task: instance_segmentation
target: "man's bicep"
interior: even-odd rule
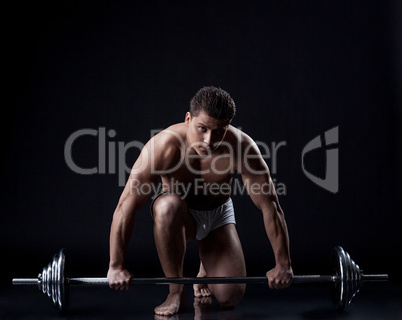
[[[241,157],[237,160],[240,162],[240,166],[238,166],[242,175],[253,175],[258,176],[262,174],[269,174],[269,169],[262,155],[258,146],[253,139],[246,135],[245,135],[241,144]]]
[[[142,206],[155,191],[158,187],[157,185],[160,175],[169,170],[174,164],[180,154],[177,151],[174,146],[166,139],[166,135],[161,136],[157,135],[149,140],[142,150],[139,156],[133,166],[125,188],[123,192],[125,201],[130,203],[137,210]]]
[[[243,181],[252,200],[257,207],[261,210],[267,208],[271,209],[276,206],[277,198],[275,189],[268,166],[264,160],[258,147],[251,139],[243,150],[244,150],[244,154],[241,169],[241,173]]]
[[[134,164],[132,168],[119,202],[120,204],[124,203],[130,210],[137,210],[144,205],[147,200],[154,192],[157,187],[158,178],[159,176],[153,173],[153,167],[151,163],[152,158],[148,149],[145,146]]]

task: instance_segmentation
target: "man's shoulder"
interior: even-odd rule
[[[149,140],[146,147],[152,156],[150,159],[157,162],[159,164],[153,164],[158,167],[160,166],[164,168],[169,166],[174,163],[176,163],[181,156],[181,151],[184,145],[186,134],[186,130],[185,124],[175,124],[161,131]]]
[[[170,147],[176,147],[182,145],[180,144],[184,144],[188,126],[184,123],[179,123],[170,126],[166,128],[153,137],[154,142],[165,147],[165,148]]]
[[[234,144],[238,146],[241,146],[242,149],[248,146],[249,145],[254,143],[254,141],[248,134],[241,130],[231,125],[229,125],[226,138],[227,140],[230,144]]]

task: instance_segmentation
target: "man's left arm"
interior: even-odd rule
[[[273,250],[276,264],[274,268],[267,272],[268,281],[271,288],[281,289],[289,286],[293,277],[293,272],[291,266],[289,243],[289,237],[284,214],[280,206],[278,198],[268,167],[263,158],[255,142],[246,136],[246,143],[243,144],[243,155],[241,163],[241,173],[243,181],[254,204],[262,211],[265,229]]]

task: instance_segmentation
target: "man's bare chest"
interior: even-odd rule
[[[173,179],[182,183],[194,183],[194,181],[199,180],[209,183],[217,183],[217,184],[229,182],[235,173],[235,166],[234,159],[228,154],[218,154],[218,155],[202,157],[189,156],[183,159],[182,160],[180,165],[166,176],[171,180]]]

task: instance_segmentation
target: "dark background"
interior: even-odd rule
[[[106,142],[127,143],[135,140],[145,143],[150,137],[150,132],[183,121],[190,99],[199,88],[206,85],[219,86],[231,93],[239,110],[233,123],[257,140],[268,143],[286,141],[286,146],[278,150],[276,182],[286,185],[286,194],[280,197],[289,228],[294,273],[328,273],[330,248],[341,244],[367,273],[389,273],[391,281],[400,281],[401,260],[401,151],[401,5],[391,1],[204,1],[196,2],[114,1],[58,1],[20,3],[4,6],[3,13],[8,21],[3,40],[5,89],[2,112],[1,202],[2,206],[0,241],[3,270],[2,283],[10,283],[12,277],[34,277],[61,247],[68,249],[73,276],[106,276],[108,264],[108,241],[111,219],[121,191],[117,174],[79,175],[68,168],[64,156],[64,147],[69,135],[84,128],[114,130],[117,134]],[[339,126],[339,193],[333,194],[317,186],[304,175],[301,166],[301,151],[310,140],[335,126]],[[261,275],[274,266],[273,254],[263,228],[261,215],[247,196],[234,196],[237,225],[246,258],[249,275]],[[127,259],[127,267],[138,276],[162,276],[153,240],[152,225],[148,204],[139,212]],[[76,164],[86,168],[98,166],[98,137],[87,136],[78,140],[72,149]],[[321,177],[325,177],[325,149],[313,151],[306,159],[307,170]],[[184,275],[195,276],[198,269],[197,243],[189,243]],[[140,151],[132,147],[126,154],[126,162],[130,167]]]

